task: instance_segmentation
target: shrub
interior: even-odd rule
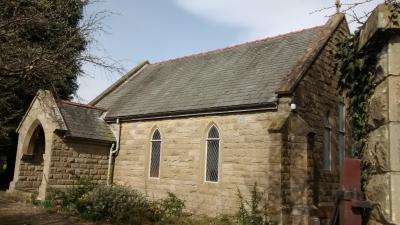
[[[86,195],[81,198],[81,201],[84,202],[85,208],[84,210],[80,211],[82,217],[94,220],[100,220],[105,219],[117,224],[140,224],[149,218],[149,213],[151,214],[148,203],[143,195],[134,190],[121,186],[98,186]]]
[[[163,199],[159,202],[159,206],[161,210],[163,217],[168,218],[178,218],[182,216],[183,215],[183,211],[185,207],[185,205],[184,201],[180,199],[174,194],[170,192],[168,192],[168,197]]]
[[[267,213],[267,205],[266,201],[264,197],[264,192],[260,191],[258,187],[257,183],[255,183],[251,191],[251,197],[250,202],[245,199],[238,188],[239,209],[237,213],[237,220],[240,225],[272,225],[274,224],[270,219]]]
[[[138,192],[127,187],[116,185],[114,186],[98,185],[87,183],[85,184],[77,185],[64,190],[52,190],[52,192],[49,196],[49,202],[58,207],[64,212],[74,215],[77,215],[83,218],[97,221],[98,220],[106,220],[116,224],[141,224],[153,221],[155,216],[155,214],[149,203],[143,195]]]
[[[85,210],[85,202],[81,198],[86,195],[98,185],[88,182],[84,181],[80,181],[79,184],[73,186],[64,190],[60,189],[53,189],[49,190],[49,193],[47,199],[51,204],[61,209],[65,212],[69,214],[77,215],[81,211]]]
[[[43,207],[56,206],[66,213],[76,215],[86,219],[95,220],[107,220],[114,224],[118,224],[149,225],[153,224],[162,225],[272,225],[266,213],[264,193],[258,190],[256,183],[251,190],[251,199],[247,202],[238,189],[239,204],[239,210],[235,216],[222,215],[217,217],[195,216],[185,213],[185,202],[172,193],[168,193],[166,198],[156,201],[148,201],[145,196],[135,190],[119,185],[110,186],[102,185],[96,185],[89,183],[83,183],[64,190],[52,190],[48,200],[42,203]]]

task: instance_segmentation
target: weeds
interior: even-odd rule
[[[238,188],[239,208],[236,217],[237,215],[238,225],[272,225],[274,224],[270,219],[267,213],[267,203],[264,197],[265,193],[259,190],[256,182],[251,191],[251,197],[250,201],[245,200],[242,194]]]
[[[96,185],[89,183],[85,183],[63,190],[52,190],[48,196],[47,200],[42,202],[34,201],[33,203],[44,208],[48,208],[55,207],[60,211],[68,214],[95,221],[101,220],[110,222],[114,224],[153,225],[273,225],[266,213],[266,203],[264,193],[260,191],[256,183],[255,183],[250,192],[250,198],[248,202],[238,189],[239,209],[235,215],[222,215],[215,217],[199,216],[191,215],[185,211],[185,202],[172,193],[168,193],[167,197],[160,200],[154,201],[148,199],[140,193],[127,187],[118,185],[111,186],[101,185]]]

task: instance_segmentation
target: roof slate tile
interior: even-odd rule
[[[107,118],[126,117],[132,116],[137,117],[153,114],[160,114],[168,112],[199,111],[206,109],[215,109],[236,106],[260,105],[275,102],[277,98],[276,92],[283,79],[288,75],[291,70],[304,56],[312,43],[316,40],[323,27],[317,27],[297,32],[291,33],[273,38],[269,38],[218,50],[148,65],[98,102],[96,106],[108,109]]]
[[[106,142],[115,142],[115,138],[109,126],[101,117],[104,112],[102,109],[97,108],[93,107],[89,107],[86,105],[79,105],[79,104],[62,101],[59,105],[60,110],[66,124],[68,131],[68,136],[86,139],[93,140],[98,140]]]

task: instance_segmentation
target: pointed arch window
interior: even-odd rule
[[[338,107],[339,111],[338,126],[338,138],[339,158],[339,164],[340,168],[342,168],[342,164],[345,157],[345,139],[346,135],[345,126],[345,105],[344,98],[342,97],[340,97],[340,99]]]
[[[206,181],[213,182],[218,182],[219,176],[219,158],[220,138],[218,129],[214,126],[213,126],[209,129],[207,139],[206,160]]]
[[[328,112],[324,115],[323,119],[324,129],[324,139],[323,148],[324,146],[323,152],[323,156],[324,170],[331,171],[332,169],[332,161],[331,142],[331,126],[329,120],[329,112]]]
[[[152,136],[151,143],[150,162],[150,167],[149,176],[153,178],[157,178],[159,177],[160,169],[160,163],[161,143],[161,135],[158,129],[156,129],[153,134]]]

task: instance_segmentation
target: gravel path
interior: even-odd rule
[[[77,218],[71,217],[66,217],[60,214],[52,212],[41,208],[35,207],[33,205],[21,203],[6,199],[0,197],[0,225],[110,225],[106,223],[95,223],[91,222],[83,221]]]

